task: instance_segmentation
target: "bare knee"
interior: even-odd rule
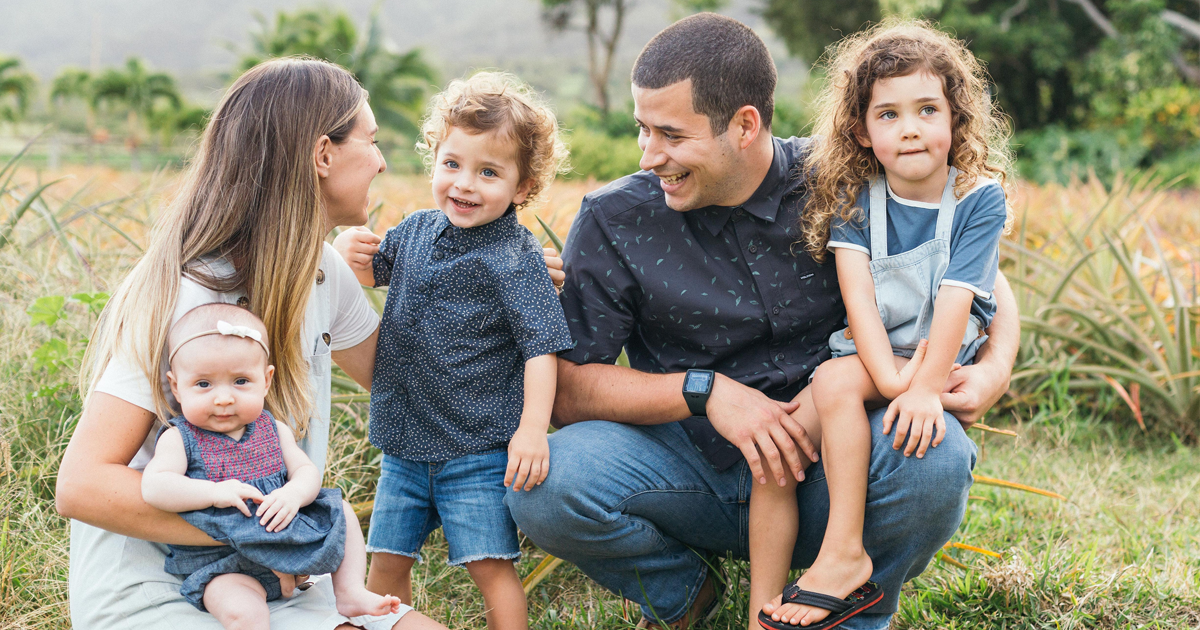
[[[417,559],[403,555],[380,552],[371,553],[371,572],[381,571],[386,574],[400,577],[407,579],[416,560]]]
[[[861,406],[875,388],[872,378],[856,354],[832,359],[821,364],[815,372],[810,386],[814,403],[818,409],[829,407],[842,407],[854,404]]]

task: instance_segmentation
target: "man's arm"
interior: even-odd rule
[[[605,364],[579,364],[559,358],[558,383],[551,423],[559,427],[582,421],[598,419],[637,425],[653,425],[678,421],[692,416],[681,393],[685,374],[649,374],[621,366]],[[804,429],[789,414],[797,409],[799,403],[774,401],[762,393],[718,373],[707,404],[708,418],[718,432],[736,446],[746,458],[756,479],[765,484],[768,475],[762,464],[765,458],[773,479],[782,480],[786,470],[791,470],[797,480],[803,479],[803,469],[818,456]]]
[[[946,387],[941,397],[943,407],[957,418],[965,429],[970,427],[992,407],[1008,389],[1012,370],[1019,347],[1020,333],[1020,320],[1016,302],[1010,286],[1003,274],[998,272],[993,292],[997,303],[997,311],[987,331],[989,337],[976,355],[974,365],[966,366],[952,372],[947,380]]]

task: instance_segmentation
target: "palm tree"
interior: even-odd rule
[[[79,100],[84,104],[87,114],[87,120],[86,125],[89,136],[93,133],[95,125],[95,111],[98,103],[91,74],[85,70],[73,67],[66,67],[53,80],[51,87],[50,96],[52,106],[61,106],[73,100]]]
[[[241,59],[238,70],[242,72],[269,58],[292,55],[307,55],[339,64],[347,69],[371,95],[371,104],[380,125],[408,134],[416,134],[428,87],[436,81],[435,73],[416,48],[401,54],[387,41],[382,28],[377,4],[366,25],[365,37],[360,36],[350,17],[343,11],[326,8],[304,9],[293,13],[277,12],[273,23],[259,13],[257,17],[259,28],[251,34],[251,51]]]
[[[0,120],[6,120],[15,123],[23,117],[34,94],[36,80],[34,76],[23,69],[21,59],[14,57],[0,57]]]
[[[179,109],[183,103],[172,77],[165,73],[150,72],[142,60],[131,56],[123,68],[110,68],[93,80],[94,99],[96,103],[126,108],[128,141],[131,151],[131,169],[139,171],[138,148],[142,139],[144,122],[153,116],[155,109],[164,105],[170,109]]]

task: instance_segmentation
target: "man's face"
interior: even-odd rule
[[[736,134],[726,132],[717,137],[713,135],[708,117],[695,111],[692,105],[692,81],[687,79],[658,89],[632,87],[635,107],[634,114],[639,126],[639,146],[644,153],[639,166],[658,175],[668,207],[681,212],[714,205],[735,205],[739,180],[749,175],[741,153],[731,140]]]

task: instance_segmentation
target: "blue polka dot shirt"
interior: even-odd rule
[[[509,212],[491,223],[466,229],[453,226],[440,210],[419,210],[386,233],[372,264],[377,286],[389,286],[378,342],[370,408],[370,442],[388,454],[409,460],[435,462],[506,447],[519,424],[524,400],[524,363],[528,359],[572,348],[573,342],[536,238]]]

